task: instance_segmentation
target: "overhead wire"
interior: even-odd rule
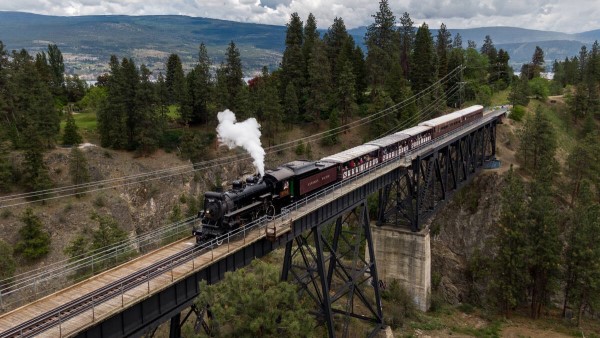
[[[185,165],[172,168],[167,168],[145,173],[136,174],[122,177],[74,185],[0,197],[0,209],[72,196],[143,183],[185,174],[250,159],[248,154],[236,154],[215,159],[193,163],[189,165]],[[462,69],[458,67],[422,91],[390,107],[360,119],[339,127],[291,141],[286,142],[267,148],[267,155],[294,147],[300,142],[314,142],[329,136],[338,134],[365,125],[394,113],[434,90],[437,86],[446,82]],[[403,121],[403,125],[409,125],[413,122],[417,122],[431,106],[431,104],[407,120]],[[28,200],[16,203],[5,203],[17,200],[27,199],[37,198],[33,200]],[[54,196],[49,195],[62,193],[71,192]],[[439,96],[435,102],[439,101]],[[429,112],[426,116],[433,113]]]

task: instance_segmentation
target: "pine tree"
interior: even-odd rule
[[[275,137],[278,133],[282,123],[283,113],[283,109],[279,101],[278,93],[276,84],[274,80],[268,77],[264,81],[266,82],[261,96],[263,116],[264,120],[269,122],[262,125],[265,131],[265,135],[269,140],[271,145],[276,143]]]
[[[496,88],[499,90],[505,90],[511,82],[512,74],[512,69],[509,63],[510,57],[508,53],[504,49],[500,49],[497,56],[496,61],[494,65],[492,65],[492,71],[490,75],[490,81],[496,84]]]
[[[337,107],[341,114],[342,120],[342,124],[346,124],[352,116],[358,111],[358,107],[356,103],[355,84],[355,79],[352,70],[352,64],[348,59],[342,67],[338,80],[336,98],[337,96]]]
[[[91,249],[94,250],[102,249],[118,243],[122,242],[127,239],[127,232],[121,229],[115,219],[108,215],[105,216],[94,213],[91,217],[91,219],[97,221],[99,226],[97,230],[93,231],[92,236],[92,242]]]
[[[309,46],[303,47],[304,39],[303,28],[303,24],[297,12],[291,14],[289,22],[286,25],[287,29],[286,32],[285,47],[281,65],[281,82],[282,88],[286,88],[291,81],[296,89],[296,96],[299,100],[300,106],[300,111],[304,111],[304,102],[302,94],[306,85],[305,83],[307,74],[307,61],[304,56],[311,53],[314,48],[308,49]],[[311,39],[309,44],[313,44],[319,39]]]
[[[65,76],[65,91],[66,99],[68,103],[72,103],[79,102],[85,95],[88,89],[88,87],[85,81],[81,80],[77,74],[72,75]]]
[[[12,58],[11,76],[8,85],[10,93],[12,105],[9,117],[16,129],[16,133],[25,138],[25,130],[31,127],[35,131],[39,138],[42,147],[47,148],[52,147],[60,130],[60,121],[58,113],[53,104],[54,100],[47,84],[41,76],[36,67],[31,57],[24,49],[19,52],[13,51]],[[26,140],[17,138],[16,143],[20,148]]]
[[[365,43],[369,51],[366,60],[368,70],[372,85],[376,86],[385,84],[387,72],[393,63],[400,61],[399,49],[400,37],[396,28],[396,19],[390,8],[388,0],[380,0],[379,5],[379,11],[373,16],[374,22],[367,27],[367,31],[365,37]]]
[[[449,55],[452,48],[452,39],[450,31],[447,30],[446,25],[442,23],[438,32],[435,46],[436,48],[438,64],[438,78],[441,79],[445,77],[449,70],[448,66],[449,60]]]
[[[411,55],[414,44],[415,34],[414,23],[410,17],[409,12],[404,12],[400,20],[400,27],[399,25],[398,30],[400,37],[400,62],[402,66],[404,78],[409,78],[410,76]]]
[[[559,268],[561,249],[556,209],[547,207],[553,204],[552,189],[551,189],[553,173],[551,162],[554,158],[549,158],[540,162],[547,164],[538,169],[531,184],[531,199],[528,220],[526,227],[529,251],[527,256],[528,270],[530,275],[531,305],[531,317],[535,319],[539,318],[543,306],[550,304],[550,298],[556,285]]]
[[[41,150],[43,149],[40,139],[35,130],[29,127],[26,131],[28,137],[24,146],[25,149],[23,165],[22,172],[23,170],[22,182],[28,191],[39,191],[48,189],[53,185],[48,174],[48,170],[44,162],[43,154]]]
[[[321,113],[328,109],[329,101],[329,96],[332,90],[332,85],[330,75],[330,68],[328,59],[322,42],[318,42],[314,46],[310,63],[308,67],[308,82],[305,108],[306,108],[305,120],[317,122],[321,117]]]
[[[526,260],[527,260],[527,240],[526,225],[528,216],[524,184],[514,171],[512,165],[505,178],[505,185],[501,195],[502,206],[496,239],[497,253],[492,264],[493,277],[491,288],[501,311],[507,316],[525,297],[528,280]]]
[[[188,82],[189,97],[191,102],[191,122],[205,124],[209,122],[209,105],[210,103],[212,90],[210,69],[212,65],[205,44],[201,43],[199,50],[199,59],[198,64],[194,67],[193,71],[188,74],[191,78]]]
[[[213,139],[209,137],[204,137],[198,132],[193,131],[188,127],[184,127],[179,146],[180,150],[180,156],[184,159],[189,160],[193,163],[199,162],[208,159],[206,149]]]
[[[50,236],[43,228],[42,222],[38,216],[34,215],[31,208],[27,208],[21,217],[21,220],[25,225],[19,229],[19,239],[15,247],[15,253],[21,255],[26,259],[32,261],[40,258],[48,254],[50,250],[51,239]]]
[[[390,132],[390,126],[394,126],[398,124],[394,116],[389,115],[384,117],[380,116],[374,118],[369,124],[369,135],[371,139],[381,138],[385,135]],[[369,116],[385,110],[394,105],[394,103],[384,90],[376,90],[371,94],[373,103],[369,110]]]
[[[84,233],[78,235],[72,240],[69,243],[63,250],[64,254],[69,257],[69,261],[73,262],[78,260],[84,257],[89,251],[90,241],[88,237]]]
[[[216,71],[215,93],[214,98],[215,96],[215,102],[217,111],[221,111],[225,109],[233,109],[229,100],[229,94],[227,86],[225,64],[221,63],[219,68]]]
[[[544,53],[542,49],[538,46],[536,46],[533,56],[532,55],[531,67],[530,71],[531,71],[530,79],[533,78],[540,77],[540,73],[545,70],[544,69],[545,65],[544,57]]]
[[[529,102],[529,89],[528,80],[525,78],[520,78],[512,83],[511,89],[509,94],[508,99],[514,106],[516,105],[527,106]]]
[[[305,65],[307,65],[310,58],[315,41],[319,40],[320,36],[317,25],[316,19],[312,13],[309,13],[308,18],[304,27],[303,40],[302,48],[304,60],[305,60]]]
[[[63,140],[62,144],[69,146],[75,146],[82,143],[82,137],[78,132],[78,128],[75,122],[73,115],[69,113],[66,118],[66,124],[64,129]]]
[[[298,99],[296,95],[296,91],[292,82],[289,82],[286,88],[284,99],[283,109],[283,113],[286,121],[288,121],[290,126],[294,124],[294,122],[301,122]]]
[[[517,151],[517,156],[523,164],[523,168],[534,174],[541,172],[545,174],[551,175],[555,174],[558,167],[554,155],[557,147],[557,143],[553,127],[541,105],[536,110],[534,116],[526,121],[522,132],[520,145]]]
[[[527,229],[528,239],[528,268],[531,280],[531,317],[535,319],[540,317],[542,307],[547,304],[555,286],[557,279],[561,250],[557,217],[557,209],[547,207],[553,204],[553,195],[552,186],[558,167],[555,159],[556,141],[551,124],[542,109],[538,107],[533,119],[527,120],[518,152],[519,157],[527,160],[525,168],[529,170],[533,177],[530,187],[531,200],[528,215]]]
[[[379,10],[376,14],[372,15],[374,22],[367,27],[367,31],[365,37],[365,41],[368,47],[377,47],[383,50],[385,54],[391,54],[397,45],[396,44],[397,40],[396,19],[391,10],[387,0],[380,0],[379,5]]]
[[[9,151],[8,142],[0,143],[0,192],[10,192],[10,186],[12,182],[13,178],[12,173],[12,166],[9,159]]]
[[[133,137],[133,145],[139,154],[146,156],[152,153],[157,149],[160,136],[163,132],[165,121],[160,115],[160,111],[157,107],[159,102],[155,88],[150,79],[151,72],[144,64],[140,68],[140,81],[135,94],[135,103],[136,115],[140,118],[137,122]]]
[[[14,273],[16,269],[16,263],[13,257],[13,248],[7,243],[0,239],[0,287],[2,287],[3,281],[13,277]]]
[[[47,57],[51,75],[51,90],[55,97],[62,98],[65,92],[65,68],[64,61],[62,53],[56,44],[51,44],[53,45],[48,45],[48,50]]]
[[[595,184],[597,189],[600,188],[600,177],[598,177],[600,172],[600,143],[597,136],[593,134],[589,134],[577,142],[566,159],[566,171],[571,189],[570,195],[571,199],[571,205],[574,204],[576,197],[580,195],[580,191],[581,185],[584,180],[588,180],[591,184]]]
[[[462,36],[459,34],[461,33],[456,33],[452,43],[452,48],[455,49],[463,49],[463,43]]]
[[[127,81],[117,57],[112,54],[109,64],[110,71],[107,77],[107,81],[106,85],[107,91],[107,100],[101,107],[97,115],[98,123],[98,129],[100,136],[101,145],[104,147],[109,147],[117,149],[123,149],[127,144],[127,128],[126,124],[127,120],[128,104],[135,97],[125,97],[129,94],[125,91]]]
[[[429,87],[437,80],[437,62],[432,37],[427,24],[424,23],[417,31],[415,39],[414,49],[412,57],[411,76],[412,86],[413,92],[420,92]]]
[[[324,36],[323,41],[325,42],[329,64],[331,68],[331,75],[332,83],[338,83],[338,79],[344,65],[347,60],[351,61],[354,47],[354,41],[347,31],[343,19],[335,17],[333,25],[329,28],[327,33]]]
[[[7,52],[2,41],[0,39],[0,120],[4,122],[0,124],[0,140],[4,140],[8,135],[8,131],[15,128],[14,123],[16,121],[11,121],[10,114],[8,107],[9,107],[8,98],[9,94],[8,85],[8,68],[10,64]]]
[[[566,309],[569,304],[575,309],[578,327],[586,308],[593,308],[600,303],[600,248],[598,244],[600,240],[600,206],[594,202],[594,198],[587,181],[585,181],[570,216],[569,226],[567,230],[567,246],[565,256],[565,275],[563,316],[565,315]]]
[[[185,86],[185,77],[181,60],[178,55],[173,53],[168,58],[167,62],[165,84],[167,92],[168,102],[170,104],[181,104],[183,100],[182,96],[184,92]]]
[[[168,110],[168,95],[166,87],[165,79],[161,72],[160,72],[157,79],[156,86],[157,103],[157,107],[161,121],[167,122],[168,118],[167,116]]]
[[[143,118],[139,104],[136,98],[140,83],[139,73],[132,59],[128,59],[124,58],[121,63],[121,75],[123,80],[121,90],[122,100],[125,116],[125,125],[126,130],[121,132],[126,132],[126,148],[129,150],[135,150],[137,146],[136,139],[139,132],[139,126]],[[151,104],[151,102],[147,102],[147,104]]]
[[[75,186],[81,185],[90,181],[90,177],[88,167],[88,163],[83,152],[77,147],[73,147],[71,150],[69,162],[69,173],[71,177],[71,181]],[[77,188],[77,197],[80,197],[85,188]]]
[[[356,84],[355,86],[356,92],[357,103],[363,103],[364,99],[368,86],[368,77],[365,59],[364,54],[360,46],[355,46],[354,51],[352,55],[352,64],[353,72],[355,76]]]
[[[208,303],[213,316],[208,323],[216,336],[225,335],[236,337],[309,337],[314,334],[315,323],[314,318],[308,311],[309,307],[298,295],[295,286],[287,282],[280,281],[278,268],[255,259],[249,268],[226,274],[222,282],[211,285],[202,282],[200,286],[201,293],[194,302],[200,309],[205,309]]]
[[[496,49],[490,36],[486,35],[482,46],[480,50],[481,55],[486,55],[490,61],[495,60],[497,53]]]
[[[226,52],[226,62],[224,70],[224,74],[226,83],[229,101],[229,106],[235,111],[247,108],[235,103],[239,102],[238,97],[244,85],[243,76],[242,65],[239,51],[234,42],[231,40]]]

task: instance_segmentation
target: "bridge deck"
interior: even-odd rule
[[[265,229],[274,229],[277,237],[289,231],[293,220],[303,216],[369,182],[401,166],[410,165],[410,157],[376,169],[353,181],[330,190],[322,191],[302,205],[296,207],[284,216],[268,222],[265,227],[261,226],[244,232],[243,236],[230,240],[211,250],[206,251],[183,263],[167,269],[151,278],[140,278],[136,287],[121,292],[116,286],[113,298],[99,302],[89,299],[91,308],[67,320],[58,320],[59,324],[43,332],[40,336],[47,337],[70,336],[94,324],[107,318],[132,304],[140,301],[166,288],[174,282],[182,279],[240,249],[265,237],[266,233]],[[0,316],[0,337],[6,337],[6,331],[16,326],[53,311],[67,303],[85,296],[103,287],[148,268],[158,261],[166,259],[195,245],[194,239],[190,237],[161,248],[50,295],[9,312]],[[500,111],[491,111],[479,123],[460,130],[460,134],[468,131],[504,113]],[[427,146],[411,155],[417,156],[440,144],[447,142],[446,138]],[[22,336],[29,336],[25,331]]]

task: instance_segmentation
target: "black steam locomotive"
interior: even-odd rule
[[[245,225],[264,215],[274,216],[280,212],[282,208],[306,196],[334,183],[350,179],[371,168],[403,156],[408,152],[448,133],[483,116],[483,106],[476,105],[419,124],[419,125],[324,158],[318,161],[297,160],[280,166],[273,170],[268,170],[263,177],[257,176],[249,177],[245,182],[234,181],[231,189],[225,192],[205,192],[204,210],[199,213],[200,225],[193,228],[193,233],[197,243],[202,243]]]
[[[255,220],[264,215],[273,216],[281,211],[281,208],[316,190],[337,180],[337,172],[335,164],[331,163],[298,160],[283,165],[274,170],[268,170],[263,177],[255,176],[247,178],[245,182],[239,181],[234,181],[231,189],[225,192],[205,192],[204,209],[199,215],[201,222],[199,227],[194,228],[193,233],[196,237],[197,244],[223,234]]]

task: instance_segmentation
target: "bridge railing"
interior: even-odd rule
[[[0,309],[17,304],[22,304],[36,298],[41,294],[49,294],[57,289],[43,287],[42,283],[56,278],[66,278],[71,274],[86,268],[93,268],[94,264],[117,257],[126,253],[129,248],[138,248],[137,253],[143,248],[164,240],[166,234],[170,235],[183,233],[189,234],[190,229],[189,224],[194,222],[195,216],[182,221],[113,247],[69,263],[55,266],[49,270],[28,276],[17,281],[8,283],[0,289]],[[265,229],[268,222],[283,220],[289,220],[292,211],[297,211],[320,199],[333,193],[333,197],[339,189],[352,184],[361,179],[388,165],[402,161],[410,163],[413,154],[433,144],[441,141],[473,125],[473,122],[439,138],[425,143],[392,160],[380,163],[366,170],[351,178],[328,187],[314,194],[308,196],[282,209],[281,213],[275,216],[263,216],[255,221],[216,238],[204,244],[195,246],[182,252],[192,252],[186,260],[171,258],[171,262],[167,265],[173,277],[173,269],[197,256],[210,252],[212,261],[215,259],[215,249],[223,245],[227,245],[227,254],[232,250],[231,243],[243,239],[244,243],[248,240],[255,240],[266,235]],[[139,273],[145,274],[148,285],[148,293],[150,293],[150,281],[157,272],[151,269],[156,269],[153,265],[139,271]],[[88,310],[104,301],[92,296]],[[132,288],[120,287],[122,300],[126,292]],[[25,293],[26,297],[18,296],[16,300],[10,297],[18,292]],[[56,315],[60,317],[62,310],[58,309]],[[256,235],[255,229],[259,229],[260,235]],[[195,269],[193,260],[191,270]],[[27,291],[33,296],[27,297]],[[252,233],[252,238],[247,237]]]
[[[0,281],[0,311],[16,307],[34,300],[94,275],[100,272],[112,267],[125,260],[154,249],[190,234],[190,224],[194,222],[197,217],[190,217],[181,221],[167,225],[155,230],[135,237],[116,244],[46,266],[42,268],[22,273],[11,278]]]

